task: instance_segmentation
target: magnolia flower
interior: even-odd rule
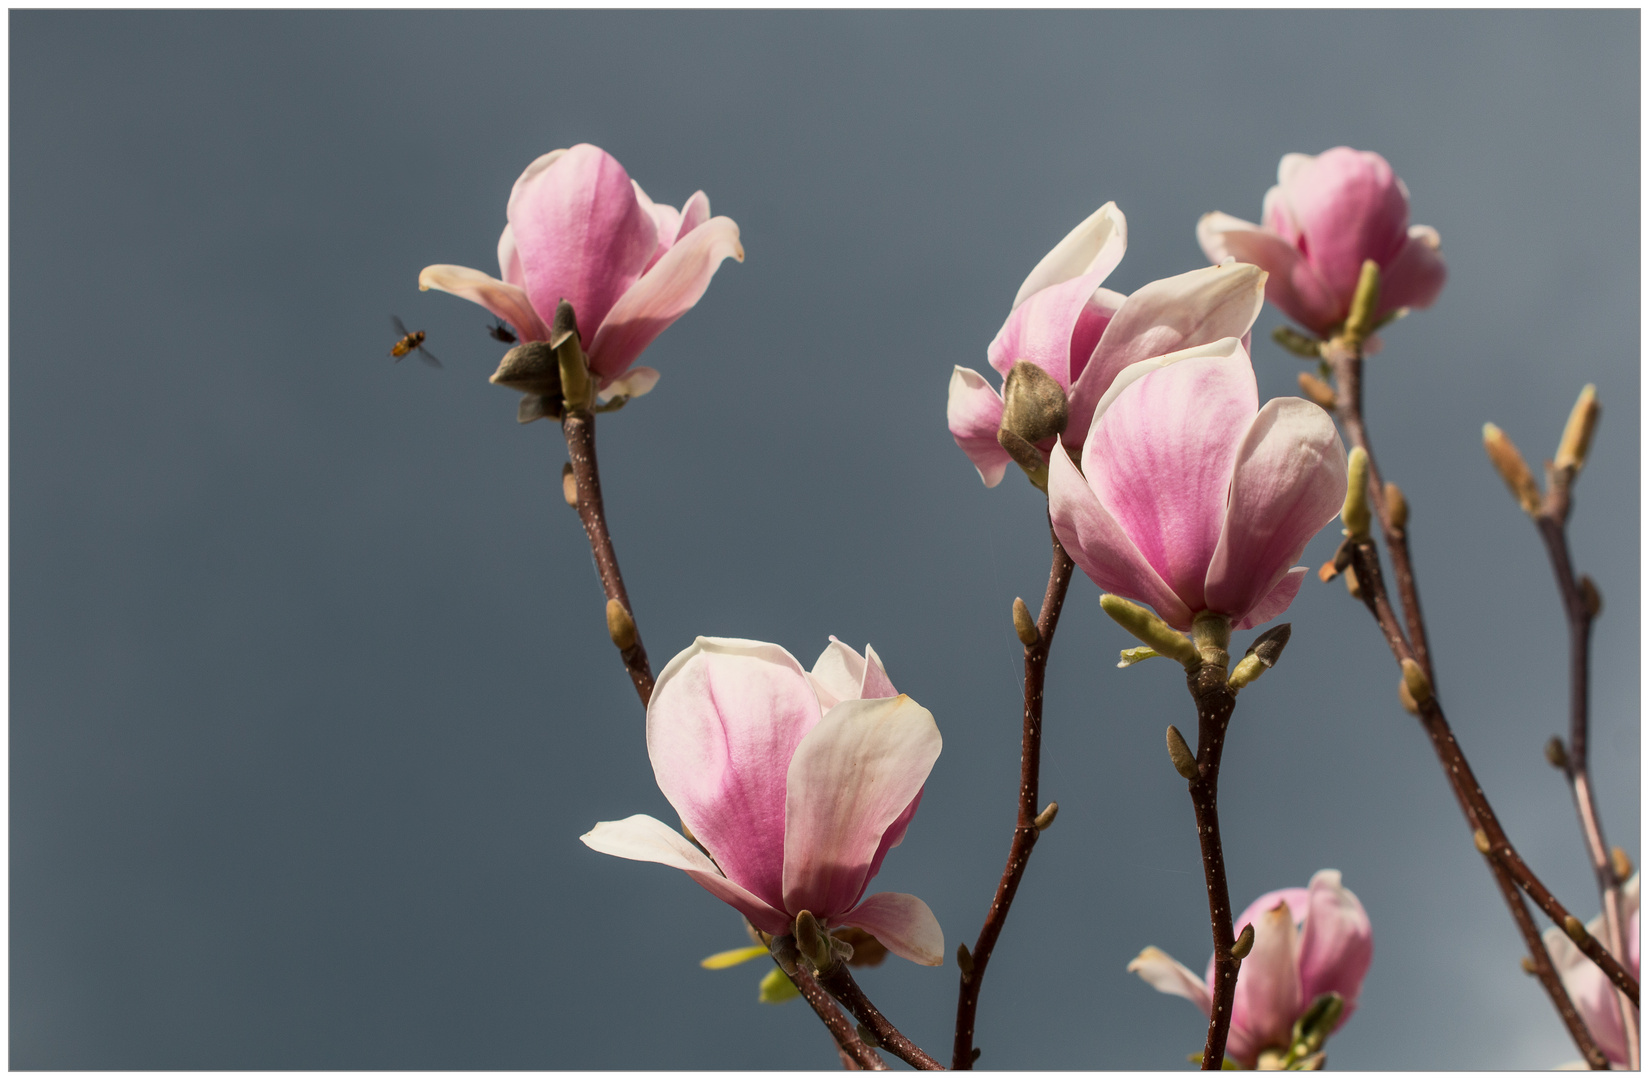
[[[1364,261],[1372,258],[1381,268],[1381,291],[1375,319],[1400,309],[1430,307],[1443,286],[1446,272],[1436,228],[1409,224],[1409,191],[1381,155],[1339,146],[1315,157],[1288,153],[1279,163],[1278,182],[1264,197],[1260,226],[1217,212],[1204,215],[1197,226],[1198,240],[1209,259],[1218,264],[1230,256],[1268,270],[1267,298],[1284,313],[1323,337],[1346,319]]]
[[[1132,363],[1180,349],[1247,334],[1263,304],[1263,272],[1254,266],[1232,265],[1207,268],[1153,282],[1126,297],[1100,285],[1123,257],[1126,245],[1126,219],[1113,203],[1107,203],[1070,233],[1042,259],[1020,287],[1010,314],[986,352],[990,365],[1005,378],[1019,361],[1028,361],[1058,384],[1067,401],[1066,444],[1080,448],[1097,404],[1119,372]],[[948,422],[953,438],[974,464],[987,487],[995,487],[1012,458],[997,441],[1004,408],[1003,396],[974,370],[956,366],[949,387]],[[1057,434],[1031,439],[1045,459]]]
[[[885,893],[862,896],[889,850],[902,841],[942,742],[931,713],[894,689],[873,649],[862,656],[833,638],[810,673],[780,646],[753,641],[702,637],[668,664],[657,681],[647,712],[647,744],[658,785],[699,847],[674,829],[646,814],[599,824],[580,839],[598,852],[677,867],[769,935],[789,934],[798,913],[807,909],[826,927],[847,926],[863,929],[900,956],[934,967],[944,962],[942,930],[925,902],[909,894]]]
[[[1289,888],[1268,892],[1250,905],[1232,924],[1238,936],[1250,924],[1256,933],[1250,953],[1241,961],[1225,1055],[1247,1068],[1253,1068],[1262,1050],[1287,1047],[1293,1026],[1321,994],[1338,993],[1345,1003],[1335,1030],[1354,1012],[1372,954],[1372,927],[1359,898],[1342,886],[1340,871],[1327,869],[1316,872],[1307,888]],[[1187,998],[1209,1015],[1214,963],[1211,957],[1203,980],[1155,946],[1144,949],[1127,967],[1156,990]]]
[[[654,338],[699,301],[720,263],[729,256],[743,262],[738,226],[728,217],[710,217],[708,198],[699,190],[679,209],[653,202],[613,157],[594,145],[583,144],[542,155],[516,180],[507,205],[507,223],[497,245],[502,281],[478,270],[452,265],[431,265],[420,272],[419,288],[441,290],[477,302],[513,327],[520,341],[548,341],[555,308],[563,298],[572,305],[580,340],[604,399],[621,393],[633,398],[650,390],[659,376],[652,368],[631,366]]]
[[[1235,629],[1249,628],[1281,615],[1298,592],[1306,567],[1294,566],[1309,540],[1341,510],[1347,487],[1347,457],[1331,418],[1318,406],[1299,398],[1278,398],[1259,408],[1254,372],[1246,351],[1234,337],[1217,343],[1135,363],[1120,373],[1098,404],[1081,456],[1081,473],[1066,452],[1051,455],[1048,502],[1054,530],[1069,555],[1103,590],[1151,605],[1168,624],[1187,631],[1196,615],[1206,610],[1229,617]]]
[[[1576,1008],[1599,1047],[1611,1062],[1624,1067],[1629,1064],[1616,991],[1608,978],[1572,941],[1559,927],[1549,927],[1543,936],[1547,950]],[[1634,874],[1622,888],[1622,918],[1626,921],[1624,966],[1636,977],[1640,967],[1639,914],[1640,875]],[[1587,924],[1588,932],[1601,941],[1605,940],[1603,919],[1600,915]]]

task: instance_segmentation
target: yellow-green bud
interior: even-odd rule
[[[1321,379],[1309,373],[1302,372],[1297,375],[1299,387],[1308,399],[1325,410],[1332,412],[1337,408],[1337,398],[1333,389]]]
[[[1401,663],[1404,685],[1410,696],[1417,706],[1424,706],[1433,697],[1433,689],[1430,681],[1421,667],[1415,660],[1404,658]]]
[[[1585,927],[1573,914],[1566,916],[1563,923],[1563,928],[1566,934],[1578,945],[1584,944],[1590,936]]]
[[[1012,618],[1016,634],[1024,646],[1028,648],[1036,645],[1040,638],[1038,629],[1023,599],[1015,597],[1012,609]]]
[[[823,969],[829,966],[833,958],[833,954],[828,933],[811,912],[805,909],[797,913],[794,924],[796,947],[802,957],[808,961],[815,969]]]
[[[1362,446],[1353,448],[1348,457],[1347,491],[1341,517],[1347,538],[1356,541],[1368,536],[1371,518],[1367,494],[1369,465],[1367,452]]]
[[[1353,297],[1343,333],[1348,343],[1358,350],[1372,331],[1381,288],[1381,277],[1379,265],[1373,259],[1367,259],[1362,265],[1356,290]]]
[[[1255,933],[1252,924],[1246,924],[1232,946],[1231,955],[1234,959],[1241,960],[1247,956],[1252,949],[1255,938]]]
[[[1611,860],[1611,867],[1617,879],[1623,882],[1631,877],[1633,870],[1632,860],[1621,847],[1612,847],[1610,854]]]
[[[1200,775],[1195,757],[1183,736],[1174,725],[1168,725],[1166,736],[1168,752],[1172,763],[1177,772],[1184,778],[1191,781],[1197,780]]]
[[[1161,655],[1177,660],[1189,668],[1200,664],[1201,658],[1195,645],[1184,635],[1175,630],[1154,613],[1142,606],[1112,594],[1103,594],[1100,599],[1102,609],[1125,629]]]
[[[1583,389],[1569,417],[1562,435],[1554,464],[1559,469],[1572,468],[1577,474],[1584,465],[1600,414],[1595,385],[1587,384]]]
[[[1118,668],[1126,668],[1142,661],[1161,655],[1151,648],[1144,646],[1130,648],[1121,650]]]
[[[1389,481],[1384,484],[1384,493],[1388,517],[1394,530],[1401,532],[1405,529],[1409,514],[1409,509],[1406,498],[1398,485],[1394,482]]]
[[[1568,759],[1564,742],[1560,737],[1553,735],[1544,746],[1544,754],[1549,763],[1555,768],[1565,771],[1568,767]]]
[[[1486,832],[1481,829],[1474,830],[1473,839],[1474,845],[1481,854],[1488,855],[1491,850],[1491,842]]]
[[[565,502],[571,507],[576,507],[578,500],[577,483],[575,474],[571,464],[567,463],[563,465],[562,476],[562,490]]]
[[[1301,358],[1314,359],[1321,357],[1321,348],[1323,343],[1319,340],[1300,333],[1285,325],[1280,325],[1272,331],[1273,340],[1281,347]]]
[[[1057,816],[1059,805],[1056,800],[1051,802],[1033,819],[1033,823],[1039,832],[1044,831],[1049,828]]]
[[[1525,954],[1520,960],[1520,968],[1527,974],[1532,976],[1538,974],[1538,969],[1533,959]]]
[[[608,600],[606,608],[606,620],[610,636],[614,644],[621,650],[629,648],[636,643],[637,636],[636,627],[630,614],[617,599]]]
[[[1483,426],[1483,438],[1485,449],[1491,461],[1524,511],[1531,516],[1540,514],[1542,498],[1534,477],[1521,453],[1500,428],[1490,422]]]
[[[1254,656],[1250,655],[1243,658],[1233,669],[1228,680],[1229,687],[1234,691],[1242,689],[1259,677],[1266,669],[1264,664]]]

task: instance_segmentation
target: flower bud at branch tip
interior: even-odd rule
[[[1429,679],[1416,661],[1405,658],[1401,663],[1404,685],[1410,696],[1417,706],[1423,706],[1432,699],[1433,689]]]
[[[1578,583],[1582,601],[1589,618],[1596,619],[1601,612],[1603,604],[1601,595],[1595,583],[1589,576],[1583,575]]]
[[[1371,520],[1367,491],[1369,465],[1367,452],[1362,446],[1353,448],[1348,456],[1347,492],[1341,516],[1346,537],[1355,542],[1367,538]]]
[[[1567,771],[1569,763],[1564,742],[1560,737],[1553,735],[1544,746],[1544,754],[1548,762],[1555,768]]]
[[[1569,468],[1578,473],[1584,465],[1600,414],[1595,385],[1587,384],[1583,389],[1569,417],[1562,435],[1554,464],[1559,470]]]
[[[1236,939],[1231,949],[1231,955],[1233,959],[1242,960],[1249,954],[1253,946],[1255,935],[1252,924],[1245,924],[1241,932]]]
[[[1541,495],[1533,475],[1521,453],[1500,428],[1490,422],[1483,426],[1483,437],[1485,449],[1491,461],[1524,511],[1532,517],[1541,513]]]
[[[1033,823],[1039,832],[1044,831],[1049,828],[1057,816],[1059,805],[1056,800],[1051,802],[1033,819]]]
[[[1301,372],[1297,378],[1301,390],[1307,398],[1326,411],[1333,412],[1337,406],[1337,399],[1334,391],[1326,382],[1309,373]]]
[[[1201,658],[1195,645],[1182,634],[1175,630],[1154,613],[1144,607],[1112,594],[1103,594],[1100,599],[1102,609],[1125,629],[1158,653],[1179,661],[1189,669],[1200,664]]]
[[[965,943],[958,943],[956,954],[957,963],[959,968],[965,977],[971,977],[974,969],[974,963],[971,953]]]
[[[606,608],[606,620],[610,636],[615,646],[622,650],[627,649],[635,644],[637,637],[636,627],[630,614],[617,599],[608,600]]]
[[[1016,597],[1013,603],[1012,614],[1013,623],[1017,636],[1024,646],[1028,648],[1035,646],[1040,639],[1040,634],[1024,600]]]
[[[576,477],[570,462],[563,465],[562,476],[562,491],[565,501],[569,507],[576,507],[578,500]]]
[[[1566,915],[1562,926],[1566,934],[1578,945],[1584,944],[1590,936],[1583,924],[1574,915]]]
[[[1409,508],[1404,495],[1399,486],[1395,482],[1387,481],[1384,486],[1384,493],[1387,511],[1393,529],[1399,532],[1405,531],[1409,513]]]
[[[1168,752],[1173,766],[1182,777],[1190,781],[1196,781],[1200,775],[1195,757],[1183,736],[1174,725],[1169,725],[1166,734]]]
[[[1481,854],[1488,855],[1491,850],[1491,844],[1487,833],[1481,829],[1474,830],[1473,839],[1474,845]]]

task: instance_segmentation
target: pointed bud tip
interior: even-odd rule
[[[1573,914],[1566,916],[1563,923],[1563,928],[1565,932],[1577,945],[1585,943],[1590,936],[1585,927]]]
[[[1544,755],[1549,764],[1553,767],[1562,770],[1568,770],[1568,760],[1565,743],[1560,737],[1553,735],[1544,746]]]
[[[1561,438],[1554,464],[1559,469],[1572,468],[1576,473],[1584,466],[1600,414],[1595,385],[1587,383],[1579,396],[1567,422]]]
[[[1181,776],[1189,781],[1196,781],[1200,775],[1196,759],[1183,736],[1175,725],[1169,725],[1166,732],[1167,749],[1174,768]]]
[[[1419,664],[1412,659],[1404,658],[1401,663],[1404,684],[1412,700],[1419,706],[1423,706],[1432,699],[1433,693],[1431,682]]]
[[[1252,949],[1255,937],[1254,929],[1252,924],[1246,924],[1232,946],[1231,955],[1234,959],[1240,960],[1245,959]]]
[[[1015,597],[1012,608],[1012,619],[1016,634],[1024,646],[1028,648],[1035,646],[1040,639],[1039,631],[1023,599]]]
[[[1491,845],[1490,840],[1486,832],[1481,829],[1474,830],[1473,839],[1474,845],[1479,852],[1484,855],[1488,855],[1491,850]]]
[[[577,481],[571,463],[565,463],[562,472],[562,491],[566,504],[570,507],[576,507],[578,500]]]
[[[971,977],[974,967],[972,955],[965,943],[958,943],[956,954],[957,963],[959,968],[966,977]]]
[[[1369,463],[1367,451],[1361,445],[1353,448],[1348,457],[1347,490],[1341,516],[1347,538],[1355,542],[1368,536],[1371,518],[1367,494]]]
[[[1387,513],[1393,528],[1400,533],[1405,530],[1409,515],[1409,507],[1403,492],[1395,482],[1387,481],[1384,486],[1384,491]]]
[[[613,644],[622,650],[629,648],[636,643],[637,636],[635,624],[630,614],[618,600],[610,599],[606,606],[606,621]]]
[[[1033,819],[1033,823],[1039,832],[1044,831],[1052,825],[1059,811],[1059,804],[1055,801],[1050,801],[1046,807]]]
[[[1536,975],[1538,970],[1534,960],[1530,957],[1526,955],[1520,958],[1520,966],[1524,973],[1530,975]]]
[[[1623,849],[1617,846],[1611,848],[1610,856],[1611,866],[1617,879],[1623,882],[1629,879],[1633,872],[1633,864],[1631,859]]]
[[[1493,465],[1525,513],[1535,517],[1541,512],[1541,496],[1538,486],[1522,454],[1502,430],[1492,423],[1485,423],[1483,433],[1485,450]]]

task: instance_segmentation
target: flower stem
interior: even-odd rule
[[[964,965],[959,989],[952,1066],[955,1070],[971,1070],[975,1056],[973,1041],[978,998],[984,974],[1040,832],[1035,820],[1039,812],[1039,775],[1044,683],[1049,652],[1075,565],[1052,532],[1051,520],[1052,557],[1048,584],[1036,626],[1036,642],[1024,646],[1024,678],[1022,728],[1021,776],[1015,828],[1006,865],[993,897],[992,905],[970,956],[972,965]]]
[[[1222,1070],[1240,961],[1231,955],[1234,939],[1231,909],[1217,813],[1217,787],[1226,729],[1235,706],[1235,693],[1229,688],[1224,662],[1206,662],[1187,674],[1187,683],[1197,708],[1198,724],[1197,778],[1188,783],[1201,848],[1214,950],[1214,976],[1210,989],[1211,1011],[1201,1068],[1205,1071]]]
[[[878,1044],[916,1069],[942,1071],[944,1067],[893,1026],[866,996],[853,978],[845,963],[836,962],[827,969],[818,972],[818,982],[833,996],[867,1029],[873,1034]]]
[[[606,598],[620,604],[633,622],[634,612],[630,604],[606,522],[595,448],[595,417],[590,413],[574,409],[561,420],[577,490],[577,510],[586,533]],[[644,707],[648,704],[653,689],[654,679],[640,636],[636,631],[631,642],[620,649],[621,658]]]
[[[885,1071],[888,1065],[859,1038],[854,1027],[827,993],[802,965],[798,967],[794,975],[788,976],[831,1033],[845,1068],[852,1070]]]

